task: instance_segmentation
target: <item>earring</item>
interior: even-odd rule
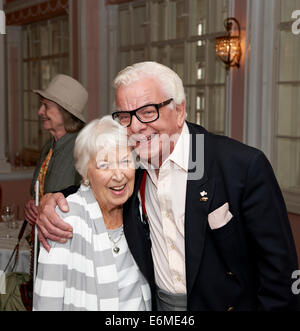
[[[89,186],[89,180],[87,179],[83,179],[82,182],[83,185],[88,186]]]

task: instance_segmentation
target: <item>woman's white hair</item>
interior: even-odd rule
[[[113,120],[111,116],[107,115],[100,119],[96,119],[92,121],[83,128],[78,135],[75,142],[74,151],[75,168],[82,177],[83,179],[83,184],[88,185],[87,174],[89,161],[93,158],[97,158],[97,154],[101,151],[112,151],[117,149],[117,146],[121,146],[128,147],[127,131],[126,128],[122,127],[118,122]]]
[[[121,86],[126,86],[131,84],[141,79],[149,77],[155,79],[159,83],[167,98],[173,98],[174,102],[178,105],[185,101],[185,96],[183,84],[181,78],[172,70],[164,65],[155,62],[149,61],[144,62],[140,62],[127,67],[119,72],[114,81],[114,88],[116,89]]]

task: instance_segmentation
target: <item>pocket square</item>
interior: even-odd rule
[[[226,203],[220,207],[212,212],[208,215],[208,221],[209,225],[212,230],[217,229],[225,225],[231,220],[233,216],[229,210],[229,205],[230,204]]]

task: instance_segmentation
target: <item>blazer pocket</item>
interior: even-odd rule
[[[232,236],[233,237],[235,236],[236,228],[236,218],[234,217],[232,217],[232,219],[220,228],[213,230],[211,230],[211,232],[215,240],[220,241],[227,240],[227,244],[228,242],[228,238]]]
[[[212,230],[216,230],[221,228],[225,226],[233,217],[233,216],[229,210],[229,205],[227,201],[226,203],[212,212],[208,215],[208,222],[211,229]]]
[[[240,241],[241,239],[239,232],[238,225],[238,218],[233,217],[226,225],[218,229],[214,230],[210,230],[210,235],[211,233],[213,243],[216,248],[218,256],[223,263],[227,273],[232,273],[234,277],[231,277],[231,279],[235,280],[239,285],[243,287],[244,280],[243,277],[243,271],[241,269],[245,260],[245,251],[244,251]]]

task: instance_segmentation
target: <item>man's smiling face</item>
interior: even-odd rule
[[[176,105],[172,102],[168,105],[159,109],[159,117],[156,121],[149,123],[142,123],[133,115],[131,124],[128,128],[128,133],[135,148],[136,153],[144,160],[156,166],[160,166],[163,162],[173,150],[175,144],[184,124],[185,118],[185,105],[184,101],[181,105]],[[126,86],[119,86],[116,91],[116,105],[118,110],[123,111],[130,111],[149,104],[158,104],[165,101],[170,98],[162,89],[158,81],[150,77],[145,77]],[[169,143],[169,137],[173,137],[171,145]]]

